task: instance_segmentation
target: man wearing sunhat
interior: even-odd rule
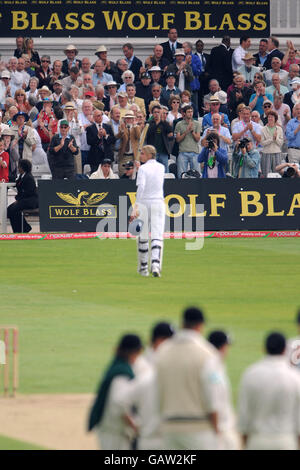
[[[245,82],[248,84],[253,84],[254,80],[254,77],[256,73],[260,73],[260,68],[253,65],[255,61],[255,57],[249,52],[247,52],[245,56],[241,59],[244,63],[245,64],[240,67],[239,67],[237,71],[245,77]]]
[[[209,102],[210,108],[210,112],[204,115],[202,123],[202,127],[204,130],[212,126],[212,116],[216,113],[217,113],[221,116],[221,120],[222,126],[224,126],[230,129],[230,122],[227,114],[220,112],[220,107],[221,103],[219,98],[215,95],[213,95],[212,97],[211,95]]]
[[[185,53],[183,48],[179,48],[181,49],[176,49],[175,54],[175,63],[170,64],[167,69],[167,72],[171,72],[175,75],[176,79],[175,83],[178,88],[182,91],[191,89],[191,82],[193,81],[194,77],[191,66],[190,66],[185,57]]]
[[[157,66],[153,66],[147,71],[150,73],[151,77],[152,83],[159,83],[162,87],[165,86],[165,80],[163,76],[163,71],[160,67],[156,65]]]
[[[133,112],[129,110],[125,115],[120,125],[121,141],[120,147],[118,155],[118,170],[120,178],[125,172],[123,164],[129,161],[136,161],[138,156],[138,147],[141,134],[141,128],[137,125],[135,120],[135,116]]]
[[[78,51],[75,45],[68,45],[64,51],[64,52],[67,57],[63,62],[62,71],[62,72],[68,75],[71,67],[76,66],[81,69],[81,61],[78,59],[76,59],[77,54],[78,56]]]
[[[127,93],[123,92],[118,92],[117,96],[118,98],[118,105],[120,109],[121,114],[121,118],[124,118],[125,115],[129,109],[128,101],[128,97]]]
[[[74,136],[70,132],[69,122],[64,119],[60,121],[59,132],[52,137],[48,153],[48,160],[53,179],[71,179],[75,177],[75,157],[78,152],[78,147]]]
[[[113,76],[117,73],[118,73],[116,65],[114,62],[108,60],[107,55],[108,52],[106,47],[104,45],[100,45],[96,51],[95,54],[99,59],[103,61],[105,68],[104,67],[104,72]]]
[[[110,111],[114,105],[115,106],[118,105],[118,95],[117,97],[118,83],[113,80],[107,83],[104,88],[108,94],[108,101],[107,101],[105,110],[108,111]]]
[[[29,119],[29,116],[25,113],[20,111],[14,115],[12,120],[14,125],[11,128],[14,134],[14,136],[17,141],[18,150],[20,159],[26,159],[32,162],[32,149],[36,144],[36,140],[34,134],[34,130],[30,127],[25,124]]]

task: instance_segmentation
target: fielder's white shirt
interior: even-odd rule
[[[297,371],[290,366],[285,356],[267,356],[262,360],[249,367],[243,375],[240,387],[239,408],[239,428],[242,434],[249,435],[300,435],[300,377]]]
[[[163,202],[164,198],[163,190],[164,180],[164,166],[160,163],[153,159],[150,159],[144,164],[140,166],[137,176],[137,194],[136,201],[137,203],[142,201],[149,200],[155,200]]]

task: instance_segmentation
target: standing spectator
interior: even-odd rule
[[[150,102],[152,98],[151,89],[151,78],[150,73],[146,72],[141,74],[141,81],[136,83],[136,96],[144,99],[146,105]]]
[[[169,63],[173,63],[175,59],[175,53],[176,49],[182,48],[182,44],[181,43],[177,41],[178,35],[177,29],[173,27],[171,27],[168,32],[168,41],[165,42],[160,44],[163,48],[163,58],[168,59]]]
[[[143,64],[142,64],[141,60],[137,58],[134,54],[134,49],[132,44],[131,43],[127,43],[123,45],[122,49],[127,61],[128,65],[128,69],[132,71],[135,77],[135,80],[137,80],[139,76],[139,71]]]
[[[239,427],[247,450],[297,450],[300,436],[299,410],[300,406],[300,380],[298,372],[289,365],[285,356],[286,342],[285,337],[279,333],[270,333],[265,342],[266,357],[249,367],[243,375],[240,386],[239,401]]]
[[[1,136],[0,139],[0,183],[5,182],[3,183],[8,183],[9,181],[9,155],[5,150],[5,145],[3,136]]]
[[[9,127],[8,125],[3,123],[2,121],[3,115],[1,110],[0,113],[0,136],[2,135],[3,131],[8,129]]]
[[[252,111],[251,116],[251,120],[256,123],[262,126],[263,128],[263,123],[261,119],[261,117],[258,111]],[[232,123],[234,122],[235,125],[235,123],[233,120]]]
[[[142,344],[140,338],[135,335],[125,335],[121,339],[118,345],[116,354],[104,375],[99,386],[96,399],[93,405],[90,414],[88,428],[89,432],[96,427],[100,442],[100,448],[103,450],[115,449],[116,450],[130,450],[130,446],[131,442],[127,432],[128,424],[136,432],[137,428],[130,415],[129,405],[127,412],[123,412],[124,400],[124,396],[130,387],[134,374],[132,367],[138,356],[142,350]]]
[[[181,92],[179,88],[175,86],[176,76],[173,72],[169,71],[166,74],[166,80],[167,86],[162,89],[161,96],[161,104],[164,105],[168,106],[171,94],[174,95],[180,95],[180,91]]]
[[[39,86],[40,88],[44,86],[45,86],[49,87],[51,79],[51,70],[50,68],[51,60],[49,55],[43,55],[41,58],[41,67],[37,70],[36,71],[36,77],[38,78],[39,82]]]
[[[287,104],[283,104],[283,97],[279,95],[277,95],[274,100],[274,111],[276,111],[281,121],[281,125],[283,130],[284,137],[285,136],[286,128],[287,124],[291,118],[290,108]]]
[[[232,131],[232,137],[235,142],[244,138],[248,138],[252,142],[255,147],[260,143],[261,139],[261,126],[251,121],[251,108],[247,106],[242,109],[242,119],[235,124]]]
[[[118,155],[118,170],[120,178],[125,172],[124,163],[131,161],[138,162],[138,147],[141,134],[141,128],[136,124],[136,120],[133,111],[128,110],[125,115],[120,125],[120,147]]]
[[[271,62],[271,68],[267,70],[264,74],[265,81],[267,86],[271,86],[272,84],[272,77],[274,73],[279,75],[281,84],[287,86],[288,79],[288,75],[289,75],[287,71],[281,69],[281,61],[278,57],[274,57]]]
[[[179,111],[180,105],[180,97],[177,95],[171,95],[170,98],[168,105],[169,104],[170,111],[169,112],[167,118],[168,123],[172,126],[173,122],[178,119],[182,117],[182,116]]]
[[[75,177],[75,157],[79,151],[76,142],[75,137],[69,133],[70,128],[67,120],[61,119],[59,126],[59,133],[55,134],[51,140],[48,155],[49,166],[52,174],[52,179],[71,179]]]
[[[271,101],[272,104],[273,102],[273,95],[269,93],[266,92],[266,90],[264,82],[257,82],[255,85],[254,90],[255,88],[255,93],[251,95],[249,103],[249,107],[253,110],[256,110],[261,114],[259,115],[263,115],[264,109],[263,111],[263,106],[265,101]]]
[[[171,338],[163,343],[158,349],[156,355],[157,379],[159,395],[160,413],[163,420],[162,425],[162,430],[164,441],[162,448],[170,450],[183,450],[194,449],[203,450],[208,449],[212,450],[217,448],[218,419],[215,395],[219,377],[216,366],[217,357],[215,348],[203,338],[204,318],[203,314],[198,308],[187,308],[183,315],[182,328]]]
[[[11,95],[14,96],[15,90],[18,88],[23,88],[24,90],[28,87],[30,76],[25,70],[25,61],[22,57],[18,59],[17,68],[15,73],[10,76],[12,77],[11,84]],[[18,84],[20,79],[21,83],[22,81],[21,86],[17,86],[17,82]]]
[[[3,138],[4,146],[4,150],[9,156],[9,165],[8,169],[9,175],[9,181],[11,182],[15,182],[17,175],[17,169],[18,165],[19,157],[18,151],[16,147],[13,147],[12,143],[14,138],[14,134],[12,130],[7,126],[6,127],[6,128],[1,130],[1,137]]]
[[[73,102],[68,102],[70,103],[66,103],[64,110],[66,118],[69,124],[70,129],[69,133],[75,137],[76,144],[78,148],[78,152],[75,156],[75,174],[82,174],[82,163],[80,145],[80,138],[84,130],[82,125],[79,120],[78,115],[78,111],[75,106]]]
[[[143,113],[146,114],[145,103],[143,99],[138,97],[136,97],[136,86],[133,84],[127,84],[126,87],[126,91],[128,98],[128,105],[131,105],[136,104]]]
[[[234,125],[238,122],[242,120],[242,113],[243,109],[246,105],[243,103],[242,103],[237,106],[237,118],[233,119],[231,123],[231,132],[232,132]],[[259,118],[260,120],[260,116],[259,114]]]
[[[18,111],[23,111],[24,113],[28,113],[29,109],[29,105],[27,99],[24,89],[17,89],[15,93],[14,98],[16,102],[16,105],[18,109]]]
[[[203,164],[202,178],[225,178],[226,176],[225,170],[228,162],[228,158],[227,151],[220,147],[220,140],[219,136],[216,132],[212,131],[208,135],[203,141],[203,148],[201,152],[198,157],[198,162]]]
[[[198,109],[191,101],[191,94],[188,90],[184,90],[180,95],[181,102],[181,106],[186,105],[192,105],[193,107],[193,117],[194,119],[198,119],[199,113],[198,114]],[[226,101],[227,103],[227,98]]]
[[[52,121],[54,118],[54,114],[52,108],[52,103],[49,98],[45,98],[43,102],[43,108],[40,112],[37,117],[36,124],[36,128],[41,140],[42,146],[45,152],[47,152],[51,139],[50,135],[52,123]]]
[[[82,133],[80,137],[80,145],[82,161],[82,168],[84,171],[84,167],[88,162],[88,156],[90,148],[90,145],[88,145],[87,140],[86,130],[88,126],[92,125],[94,121],[93,114],[93,106],[90,100],[84,100],[82,104],[82,112],[78,116],[79,121],[85,132]]]
[[[69,91],[72,85],[77,85],[79,82],[80,73],[80,69],[76,66],[69,68],[69,75],[62,79],[61,81],[63,88],[64,91]]]
[[[244,142],[247,144],[241,148],[238,141],[235,147],[232,157],[232,173],[235,178],[258,178],[260,161],[260,155],[257,149],[253,149],[253,144],[248,138],[243,138]]]
[[[156,105],[152,109],[153,119],[150,121],[148,131],[146,137],[146,141],[147,145],[151,145],[156,148],[157,151],[156,158],[159,163],[163,164],[165,169],[165,173],[168,173],[168,160],[171,150],[172,137],[173,137],[172,127],[170,125],[167,121],[163,121],[161,117],[161,107]]]
[[[291,114],[293,114],[293,110],[294,106],[300,102],[300,77],[295,77],[292,81],[292,91],[289,92],[284,95],[284,99],[283,102],[289,106],[291,111]]]
[[[210,59],[210,54],[204,53],[204,45],[203,41],[200,39],[198,40],[197,40],[195,44],[196,48],[196,53],[195,53],[199,58],[201,62],[201,68],[202,70],[200,76],[200,93],[203,98],[204,94],[208,92],[209,67]],[[200,101],[199,104],[200,106]]]
[[[13,144],[17,146],[19,154],[19,159],[26,159],[30,161],[32,160],[32,154],[33,148],[36,143],[33,130],[32,128],[25,124],[29,118],[27,114],[23,112],[19,111],[14,115],[12,119],[13,123],[12,130],[14,134],[14,142]]]
[[[114,153],[114,161],[117,161],[117,156],[119,152],[121,144],[121,140],[120,139],[121,135],[120,128],[121,120],[120,122],[121,115],[120,110],[118,106],[113,106],[111,109],[110,116],[111,120],[107,123],[112,127],[113,133],[115,137],[115,142],[113,147]]]
[[[209,92],[208,94],[204,96],[204,111],[208,113],[209,109],[210,98],[216,94],[217,92],[221,91],[221,89],[218,81],[214,79],[213,79],[209,81]]]
[[[30,62],[30,67],[36,70],[40,68],[41,63],[38,52],[34,49],[34,42],[32,38],[26,38],[24,41],[24,45],[23,50],[24,48],[24,53],[28,55]]]
[[[80,70],[81,66],[81,61],[78,59],[76,59],[77,54],[78,56],[78,51],[75,45],[68,45],[64,51],[63,50],[64,54],[68,57],[63,61],[62,69],[62,72],[67,75],[69,75],[69,72],[71,68],[77,66]]]
[[[240,46],[234,50],[233,54],[232,55],[232,68],[233,72],[239,70],[237,69],[243,65],[244,65],[242,60],[245,56],[247,52],[251,45],[251,41],[250,37],[246,36],[242,36],[240,39]]]
[[[108,52],[106,47],[104,45],[100,45],[95,53],[95,54],[99,59],[103,61],[104,65],[104,72],[113,76],[117,72],[117,68],[115,63],[109,60],[108,60],[107,56]],[[83,67],[83,63],[84,59],[82,59],[82,69]],[[89,72],[84,72],[87,73]]]
[[[242,60],[245,64],[240,67],[239,67],[237,71],[242,75],[245,77],[245,83],[251,85],[253,85],[254,79],[255,74],[260,72],[260,68],[253,65],[255,58],[252,54],[248,52],[242,59]]]
[[[1,77],[0,84],[0,105],[3,110],[6,98],[10,96],[10,91],[11,89],[10,84],[11,76],[9,71],[8,70],[4,70],[3,72],[2,70],[0,77]]]
[[[180,90],[180,91],[189,90],[191,89],[191,84],[194,78],[193,74],[192,69],[188,62],[192,59],[186,60],[185,56],[184,49],[177,49],[175,52],[175,62],[169,65],[167,69],[167,74],[171,72],[175,75],[176,79],[175,84]]]
[[[286,52],[282,60],[282,69],[288,72],[290,71],[290,66],[295,64],[299,66],[300,60],[299,58],[296,58],[296,52],[297,52],[294,47],[292,42],[291,41],[287,41],[287,45],[288,47]]]
[[[50,94],[50,98],[58,103],[62,102],[61,101],[62,92],[63,88],[62,84],[60,80],[55,80],[53,84],[53,92],[51,96]]]
[[[222,126],[221,122],[221,118],[222,119],[220,114],[216,112],[212,116],[212,126],[207,128],[206,129],[203,134],[203,137],[201,141],[201,145],[204,146],[208,136],[212,133],[216,133],[219,137],[219,141],[220,141],[219,145],[221,149],[225,149],[228,154],[229,146],[230,144],[231,146],[232,140],[231,135],[229,129],[226,127]]]
[[[190,84],[190,90],[192,93],[192,100],[198,111],[198,93],[200,89],[200,77],[202,70],[202,64],[200,59],[197,54],[193,54],[192,50],[193,46],[190,42],[184,42],[183,47],[186,58],[186,62],[191,66],[192,72],[194,77]]]
[[[86,128],[87,140],[87,144],[90,145],[90,148],[88,156],[88,163],[90,164],[92,173],[97,171],[100,163],[106,158],[113,160],[114,155],[113,152],[113,144],[115,143],[115,139],[113,131],[110,125],[102,123],[103,119],[103,112],[99,110],[95,109],[93,113],[94,124]]]
[[[266,39],[261,39],[259,45],[259,49],[258,53],[254,54],[255,62],[255,66],[260,67],[264,67],[268,54],[267,49],[268,51],[268,40]]]
[[[261,170],[264,177],[267,177],[268,173],[275,172],[275,168],[281,163],[282,159],[283,131],[281,127],[277,124],[278,120],[278,114],[274,111],[271,110],[268,114],[267,119],[267,124],[263,127],[262,132],[262,136],[261,143],[262,147],[261,162]]]
[[[12,203],[7,209],[7,216],[10,220],[13,232],[22,233],[22,211],[25,209],[34,209],[38,207],[38,198],[36,184],[31,172],[32,168],[32,165],[30,161],[26,159],[21,159],[18,164],[19,176],[16,181],[16,190],[17,188],[16,202]],[[23,216],[23,232],[26,233],[30,232],[32,228]]]
[[[230,128],[230,122],[228,116],[225,114],[220,112],[220,101],[218,97],[213,95],[210,99],[210,111],[209,113],[204,115],[202,123],[202,127],[204,130],[207,128],[212,126],[212,116],[216,113],[218,113],[221,117],[222,126],[229,128]]]
[[[62,71],[62,62],[59,60],[54,60],[52,70],[50,74],[49,88],[53,91],[55,91],[54,89],[54,85],[57,81],[61,81],[64,77],[65,79],[65,75]]]
[[[128,101],[128,97],[127,93],[123,92],[118,92],[118,106],[120,110],[121,114],[121,118],[123,118],[129,109]]]
[[[163,57],[164,51],[162,46],[160,45],[155,45],[153,51],[152,61],[154,66],[158,66],[161,68],[159,69],[165,70],[169,64],[170,62],[167,58]]]
[[[105,66],[104,62],[100,59],[95,62],[95,64],[94,71],[92,79],[94,87],[98,85],[99,84],[106,85],[108,82],[113,80],[113,79],[112,75],[104,72]]]
[[[117,93],[118,86],[116,82],[114,81],[109,81],[105,87],[108,93],[108,100],[107,104],[109,108],[104,110],[109,111],[118,104],[118,100]]]
[[[224,36],[222,40],[220,45],[212,48],[210,56],[209,66],[209,70],[210,75],[213,79],[217,80],[223,90],[227,90],[227,89],[232,82],[232,60],[233,50],[231,47],[231,40],[229,36]]]
[[[300,102],[294,106],[294,115],[295,117],[290,120],[287,125],[286,130],[286,134],[288,145],[288,161],[291,163],[300,163]]]
[[[162,87],[156,82],[152,84],[151,87],[152,98],[149,104],[153,101],[161,102],[161,97]]]
[[[225,363],[231,344],[231,340],[227,333],[221,330],[215,330],[210,333],[208,340],[217,350],[218,354],[217,366],[220,379],[217,392],[218,397],[217,401],[218,405],[218,409],[219,439],[219,450],[240,450],[241,443],[236,428],[236,419],[232,403],[232,394],[230,382],[226,369]]]
[[[245,80],[243,75],[237,75],[234,80],[235,86],[233,90],[229,93],[228,98],[228,105],[230,116],[230,121],[237,117],[237,106],[242,103],[248,106],[251,95],[253,91],[252,88],[245,85]]]
[[[21,57],[23,52],[24,52],[24,37],[20,35],[16,37],[16,48],[14,52],[14,57],[18,58],[17,59]]]
[[[199,122],[193,120],[193,106],[186,106],[184,109],[184,119],[176,124],[174,133],[176,137],[176,141],[179,145],[179,153],[177,161],[178,171],[178,178],[182,178],[182,173],[186,172],[189,165],[191,170],[198,170],[197,158],[199,151],[199,144],[200,138],[201,126]]]
[[[268,70],[272,68],[272,61],[274,57],[279,58],[281,62],[282,58],[283,60],[284,54],[278,49],[279,47],[279,42],[277,38],[273,36],[271,36],[268,40],[268,55],[266,60],[264,64],[265,69]]]

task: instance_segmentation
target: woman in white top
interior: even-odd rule
[[[180,105],[180,99],[179,95],[173,95],[173,93],[170,97],[169,102],[169,108],[171,108],[171,109],[168,114],[167,119],[168,123],[172,126],[173,125],[173,121],[182,117],[182,116],[179,111]]]
[[[262,136],[261,143],[262,147],[261,166],[261,170],[264,177],[267,177],[268,173],[275,172],[276,166],[280,164],[282,159],[282,155],[283,135],[282,127],[279,126],[277,122],[278,120],[278,115],[275,111],[271,110],[268,114],[268,121],[266,125],[262,129]]]
[[[29,81],[29,91],[26,92],[26,98],[28,99],[30,95],[36,97],[38,100],[38,88],[37,88],[39,83],[39,79],[36,77],[31,77]]]

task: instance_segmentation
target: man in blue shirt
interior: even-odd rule
[[[94,87],[100,84],[102,85],[106,85],[109,81],[113,81],[113,76],[104,72],[105,66],[104,62],[100,59],[95,62],[93,77],[92,75],[93,83]]]
[[[266,93],[265,83],[261,81],[255,84],[254,88],[256,92],[256,93],[252,94],[250,98],[249,105],[253,112],[255,110],[259,112],[261,116],[264,114],[263,105],[264,101],[268,100],[272,102],[273,104],[273,95],[268,93]]]
[[[295,117],[288,122],[286,129],[286,136],[288,144],[288,159],[290,163],[300,163],[300,102],[294,106],[293,112]]]
[[[212,118],[213,114],[218,113],[221,117],[221,125],[230,129],[230,122],[228,117],[227,114],[222,113],[218,110],[220,110],[220,104],[221,104],[219,99],[216,95],[211,96],[209,103],[210,105],[210,113],[204,115],[202,123],[202,127],[204,131],[207,128],[212,127]]]

